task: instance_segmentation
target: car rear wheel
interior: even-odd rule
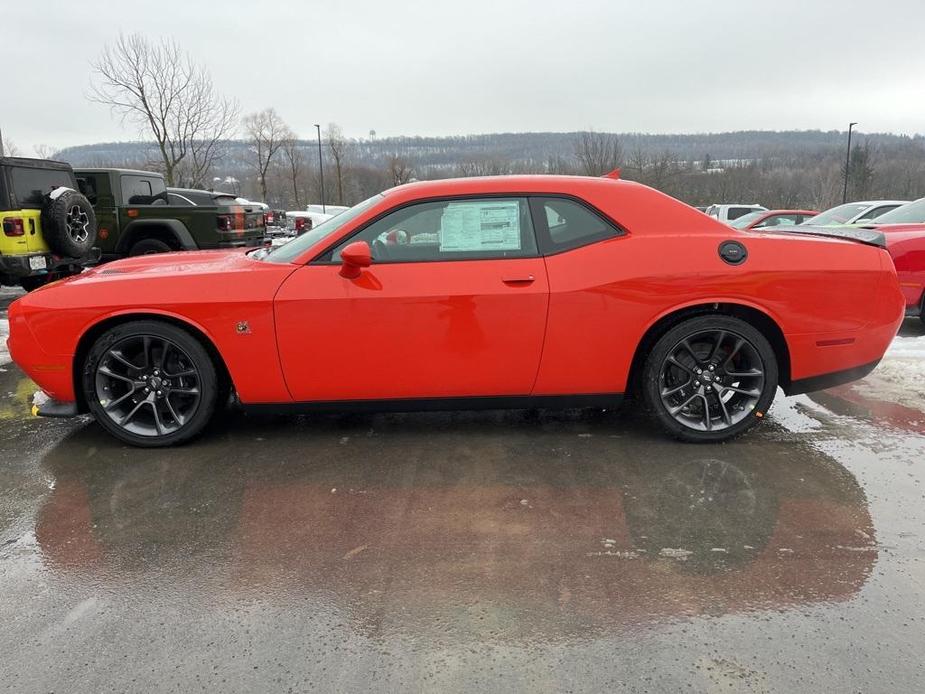
[[[770,406],[778,385],[778,367],[774,352],[764,335],[748,323],[730,316],[704,315],[684,321],[671,329],[657,341],[645,364],[643,390],[647,406],[653,411],[664,429],[678,439],[694,442],[714,442],[728,440],[745,432],[762,418]]]
[[[91,348],[82,369],[84,394],[90,411],[104,428],[120,440],[135,446],[148,447],[168,446],[184,442],[200,433],[214,413],[218,392],[216,370],[208,353],[196,338],[176,326],[156,321],[134,321],[113,328],[102,335]]]

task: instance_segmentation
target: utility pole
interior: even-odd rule
[[[847,202],[848,182],[851,151],[851,144],[852,130],[854,125],[857,125],[857,122],[851,122],[849,125],[847,144],[846,161],[844,177],[843,198],[843,205]]]
[[[4,143],[2,135],[2,129],[0,129],[0,157],[4,156]]]
[[[318,150],[320,179],[322,211],[326,214],[324,185],[323,164],[322,149],[320,128],[320,124],[313,124],[317,131]]]

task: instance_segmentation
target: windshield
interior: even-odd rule
[[[378,202],[382,198],[382,194],[378,194],[323,222],[309,231],[299,236],[292,241],[271,251],[260,259],[270,262],[285,263],[291,262],[314,244],[333,234]]]
[[[868,203],[849,203],[832,208],[804,221],[803,225],[834,225],[847,223],[870,207]]]
[[[729,223],[731,226],[738,229],[744,229],[761,217],[765,213],[762,211],[754,211],[737,218]]]
[[[925,223],[925,197],[914,202],[909,203],[876,217],[873,223],[878,225],[885,224],[915,223],[918,224]]]

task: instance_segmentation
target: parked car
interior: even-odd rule
[[[163,176],[157,173],[122,169],[89,168],[75,170],[79,184],[92,204],[99,224],[99,245],[105,259],[174,251],[263,246],[265,237],[263,211],[259,206],[239,203],[232,194],[193,189],[167,188]]]
[[[706,208],[705,214],[727,224],[747,214],[757,211],[766,211],[767,208],[757,204],[713,204]]]
[[[744,232],[720,223],[649,187],[611,179],[562,176],[511,176],[416,182],[378,194],[277,249],[235,250],[129,258],[71,277],[18,299],[9,306],[11,357],[50,398],[37,405],[38,415],[67,416],[89,411],[109,433],[134,446],[163,446],[184,442],[199,433],[232,390],[243,407],[259,411],[312,411],[614,406],[627,394],[639,393],[665,431],[685,441],[723,441],[746,431],[764,417],[779,386],[792,395],[859,379],[877,366],[902,320],[904,303],[882,233],[867,229],[818,228],[809,233]]]
[[[86,197],[79,192],[77,181],[70,164],[40,159],[0,157],[0,265],[0,285],[19,286],[31,290],[51,280],[80,272],[84,267],[97,261],[100,253],[94,248],[97,237],[97,225],[93,209]]]
[[[310,204],[306,206],[305,211],[314,213],[327,214],[325,215],[335,216],[350,209],[348,206],[330,205]]]
[[[873,201],[863,201],[848,203],[831,208],[805,220],[803,224],[814,226],[825,226],[859,224],[870,222],[887,213],[909,202],[898,200],[875,200]]]
[[[296,210],[286,212],[286,229],[292,235],[298,235],[310,230],[335,216],[331,214],[325,214],[321,212]]]
[[[766,211],[754,211],[737,218],[729,224],[735,228],[744,230],[757,229],[763,229],[778,226],[789,226],[801,224],[805,219],[817,215],[818,211],[804,210],[768,210]]]
[[[919,316],[925,323],[925,197],[897,208],[876,218],[865,228],[874,228],[884,233],[889,251],[895,264],[901,288],[906,300],[906,316],[911,317]]]

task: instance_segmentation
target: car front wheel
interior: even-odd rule
[[[158,321],[134,321],[113,327],[99,337],[90,350],[83,367],[83,388],[88,407],[102,427],[122,441],[139,447],[157,447],[179,444],[199,434],[214,413],[218,394],[216,370],[208,353],[197,339],[181,328]]]
[[[643,389],[647,406],[654,412],[663,428],[678,439],[694,442],[716,442],[730,439],[743,433],[764,417],[774,397],[778,384],[778,366],[773,349],[762,333],[746,322],[729,316],[703,315],[683,321],[664,334],[655,344],[645,364]]]

